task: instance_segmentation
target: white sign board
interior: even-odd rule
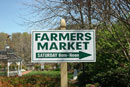
[[[48,31],[32,31],[32,57],[31,61],[34,62],[96,62],[96,56],[95,39],[95,30],[50,30]]]

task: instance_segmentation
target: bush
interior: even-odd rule
[[[2,87],[60,87],[60,78],[58,77],[53,77],[41,75],[26,75],[28,76],[17,77],[19,76],[5,77],[0,77],[0,82],[2,83]],[[69,84],[69,87],[77,87],[73,84]]]
[[[129,87],[130,85],[130,65],[123,67],[119,67],[116,69],[101,73],[96,75],[96,77],[99,78],[94,80],[96,80],[102,85],[100,86],[107,87]]]
[[[41,65],[39,64],[35,64],[34,68],[35,66],[35,70],[41,70]]]
[[[60,87],[60,78],[53,78],[46,76],[37,75],[33,76],[28,76],[16,77],[18,76],[12,77],[0,77],[2,84],[3,87]]]
[[[130,87],[130,64],[128,63],[129,64],[124,64],[124,65],[115,69],[114,68],[110,70],[104,72],[100,72],[94,73],[90,72],[90,71],[85,73],[85,75],[82,73],[80,73],[78,79],[78,83],[79,87],[85,87],[85,83],[86,84],[87,84],[86,86],[89,87],[90,84],[94,84],[96,86],[94,87],[98,87],[100,85],[102,87]]]

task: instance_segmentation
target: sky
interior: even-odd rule
[[[0,32],[2,32],[10,34],[18,32],[28,32],[30,31],[26,28],[27,27],[20,24],[23,24],[23,19],[20,17],[24,16],[22,15],[28,13],[23,4],[26,0],[0,0]]]

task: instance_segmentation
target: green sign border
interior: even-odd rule
[[[94,29],[88,30],[82,29],[84,30],[32,30],[31,37],[31,44],[32,42],[31,47],[31,62],[33,63],[37,63],[42,62],[40,63],[45,62],[49,62],[47,63],[52,62],[56,63],[59,62],[96,62],[96,44],[95,40],[96,41],[95,37],[96,39],[95,34],[95,30]],[[33,55],[34,51],[33,53],[33,47],[34,43],[33,45],[34,37],[33,39],[34,34],[33,36],[34,32],[75,32],[73,31],[80,32],[84,32],[82,31],[87,32],[93,32],[93,42],[94,42],[93,47],[94,55],[93,53],[94,60],[34,60]]]

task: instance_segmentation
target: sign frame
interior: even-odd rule
[[[31,37],[31,62],[34,63],[44,63],[42,62],[52,63],[65,62],[96,62],[96,40],[95,42],[96,38],[95,40],[96,36],[95,38],[96,34],[95,36],[95,30],[94,29],[88,30],[83,30],[85,29],[81,30],[32,30]],[[87,32],[85,31],[89,32],[93,32],[93,38],[92,36],[93,40],[93,60],[76,60],[78,61],[74,60],[34,60],[34,55],[33,57],[34,49],[33,51],[34,46],[34,42],[33,44],[34,38],[34,32],[55,32],[53,33],[58,32],[73,32],[75,31],[79,32],[77,31],[82,32]]]

